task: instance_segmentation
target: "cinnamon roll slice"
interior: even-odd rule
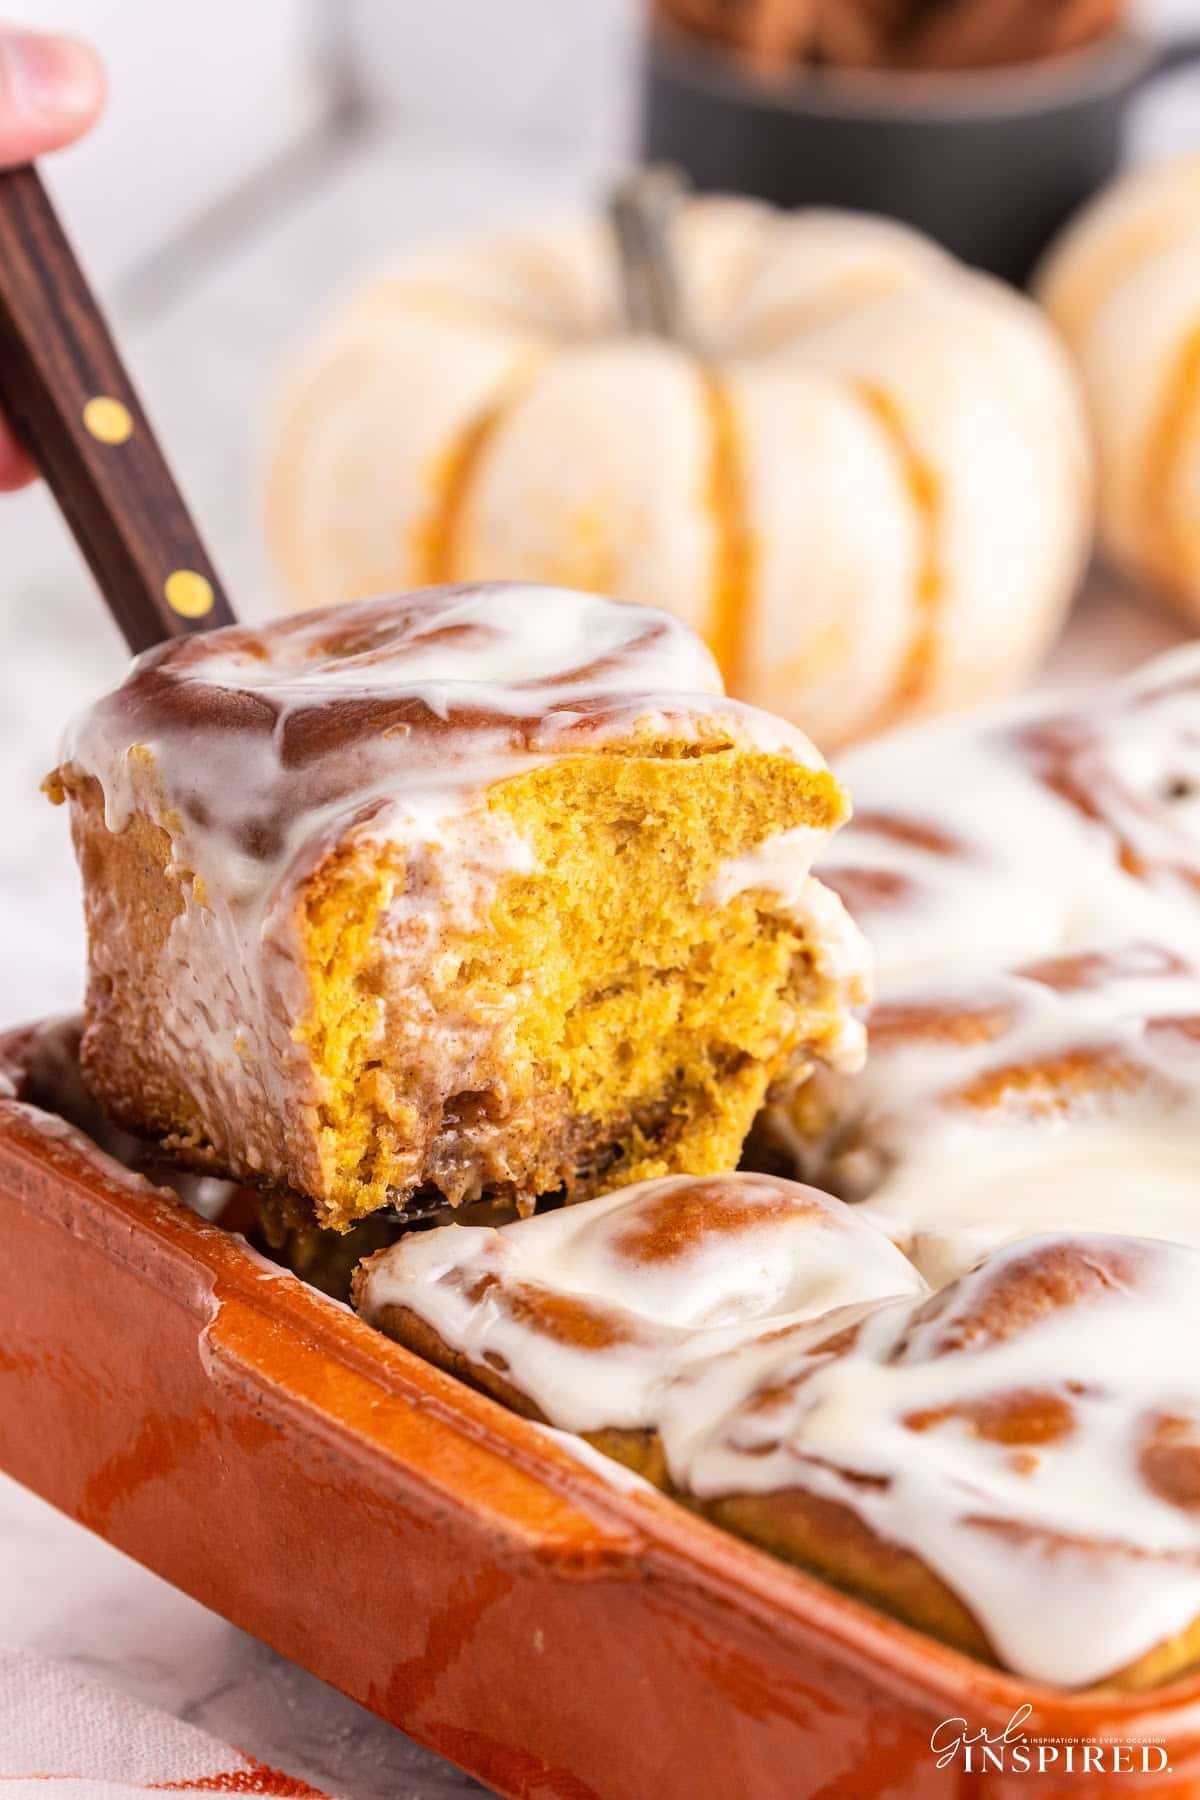
[[[310,1196],[324,1224],[341,1227],[385,1205],[422,1210],[494,1196],[525,1206],[544,1193],[577,1196],[653,1173],[729,1167],[765,1094],[819,1057],[847,1065],[861,1058],[865,950],[838,901],[808,875],[812,857],[848,811],[842,792],[807,739],[783,722],[724,697],[713,659],[688,629],[663,613],[555,589],[502,585],[443,589],[175,641],[140,656],[123,682],[71,726],[50,795],[69,799],[85,894],[91,956],[82,1062],[90,1086],[116,1120],[194,1166]]]

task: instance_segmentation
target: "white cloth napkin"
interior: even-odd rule
[[[221,1794],[303,1797],[307,1800],[325,1800],[318,1790],[222,1744],[204,1732],[108,1688],[66,1666],[19,1649],[0,1649],[0,1800],[130,1800],[164,1790],[183,1799]]]

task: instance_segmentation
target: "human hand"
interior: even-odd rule
[[[72,38],[32,31],[0,23],[0,167],[19,165],[73,142],[92,125],[103,105],[106,81],[99,59],[88,46]],[[0,414],[0,492],[19,488],[36,473],[8,424]]]

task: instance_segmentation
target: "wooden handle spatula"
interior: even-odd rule
[[[136,653],[167,638],[234,622],[233,612],[115,346],[106,323],[35,168],[26,166],[0,172],[0,405],[48,483],[129,647]]]

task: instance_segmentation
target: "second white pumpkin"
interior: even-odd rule
[[[1098,449],[1101,535],[1108,549],[1132,572],[1158,585],[1194,623],[1200,620],[1200,156],[1137,167],[1108,188],[1067,227],[1040,271],[1040,296],[1077,358]]]

